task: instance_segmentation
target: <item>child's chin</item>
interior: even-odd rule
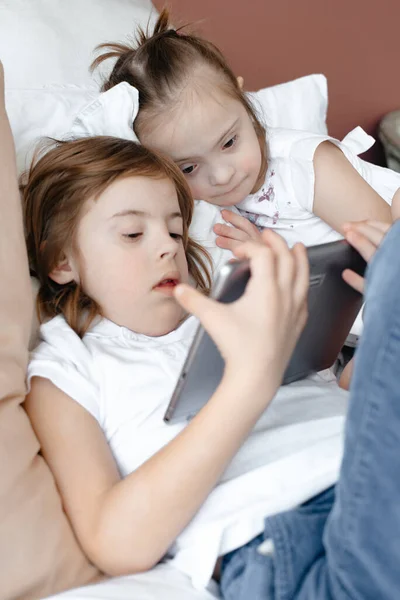
[[[186,318],[186,314],[182,310],[178,311],[174,314],[169,315],[168,318],[163,319],[152,327],[152,333],[148,334],[153,337],[160,337],[168,334],[177,329]]]
[[[217,206],[221,208],[229,208],[234,206],[243,200],[243,199],[245,199],[238,195],[235,195],[235,197],[226,197],[213,198],[209,200],[208,201],[208,202]]]
[[[245,179],[243,182],[238,185],[236,189],[234,189],[232,193],[215,197],[210,199],[209,202],[218,206],[222,208],[229,208],[241,203],[246,197],[252,193],[252,188],[254,186],[250,180]]]

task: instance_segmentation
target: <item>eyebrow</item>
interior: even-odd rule
[[[127,209],[114,214],[111,218],[117,217],[132,216],[137,216],[146,217],[150,216],[150,213],[143,211],[139,210]],[[171,220],[177,218],[183,219],[182,214],[179,212],[174,212],[167,215],[166,214],[167,219]]]
[[[224,132],[217,141],[214,145],[213,148],[214,148],[219,145],[222,141],[228,134],[230,131],[236,127],[240,119],[240,117],[238,117]],[[186,157],[184,158],[174,159],[174,162],[179,163],[190,161],[192,157]]]

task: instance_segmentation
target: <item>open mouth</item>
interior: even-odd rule
[[[168,276],[159,281],[153,288],[154,290],[159,291],[168,295],[172,295],[174,288],[180,283],[180,279],[176,274]]]
[[[163,287],[174,287],[180,282],[176,279],[165,279],[161,281],[154,287],[158,288]]]

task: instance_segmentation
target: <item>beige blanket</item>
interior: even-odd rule
[[[25,374],[28,356],[27,352],[33,308],[18,189],[13,141],[4,105],[4,79],[3,68],[0,61],[0,466],[0,600],[23,599],[43,597],[64,589],[81,585],[95,580],[98,574],[82,554],[63,511],[60,499],[51,474],[39,451],[39,444],[25,412],[21,406],[25,396]]]

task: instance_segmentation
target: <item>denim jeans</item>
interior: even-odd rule
[[[221,590],[225,600],[398,600],[400,596],[400,221],[389,231],[367,271],[366,308],[364,312],[364,331],[356,354],[354,374],[351,384],[349,409],[346,424],[344,455],[338,484],[298,508],[266,519],[264,533],[245,546],[225,556],[222,563]],[[266,539],[272,540],[271,551],[266,555],[260,554],[258,547]]]

